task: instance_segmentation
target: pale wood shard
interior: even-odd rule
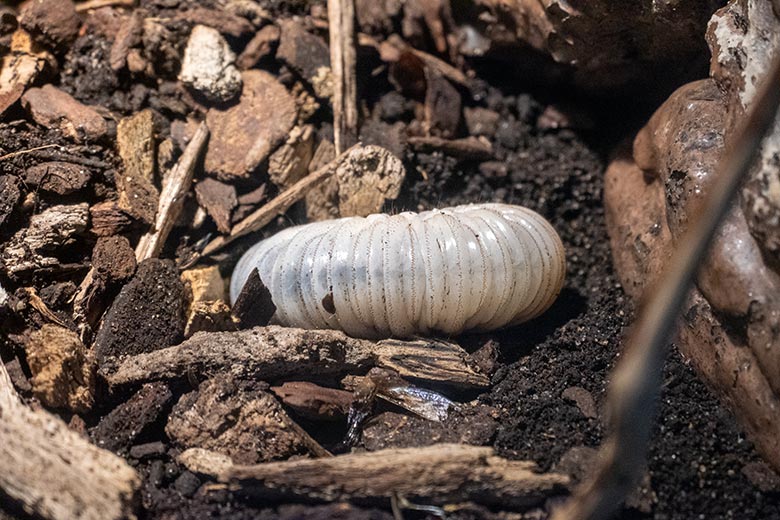
[[[357,141],[358,112],[357,107],[356,57],[355,48],[355,9],[354,0],[327,0],[329,26],[330,52],[330,59],[333,81],[333,94],[332,103],[334,115],[334,135],[336,151],[340,153]]]
[[[408,144],[417,151],[428,152],[439,151],[456,158],[476,160],[485,160],[493,157],[493,149],[491,144],[485,137],[470,137],[450,140],[432,136],[426,137],[409,137]]]
[[[440,505],[469,501],[509,509],[526,507],[540,502],[550,496],[564,492],[569,483],[568,476],[557,473],[536,473],[537,467],[533,462],[508,460],[496,455],[492,448],[453,444],[441,444],[428,447],[381,450],[376,452],[351,454],[328,458],[268,463],[249,466],[221,466],[218,479],[243,492],[269,499],[291,498],[330,501],[342,500],[379,501],[384,503],[395,495],[415,502]]]
[[[155,172],[156,168],[155,157],[156,152],[154,115],[151,109],[147,109],[122,119],[117,126],[117,146],[125,169],[115,176],[117,188],[119,195],[119,206],[133,216],[148,224],[152,224],[155,220],[155,214],[158,208],[160,195],[154,183]]]
[[[185,196],[190,188],[196,164],[204,148],[209,135],[209,131],[205,123],[201,123],[178,162],[168,176],[160,197],[154,229],[141,238],[136,248],[136,257],[138,262],[158,256],[182,208]]]
[[[210,375],[217,372],[229,372],[237,377],[277,381],[287,379],[337,379],[349,374],[358,374],[376,366],[395,370],[399,375],[421,381],[462,388],[483,388],[489,386],[489,378],[480,372],[469,355],[457,345],[437,340],[418,340],[414,341],[386,340],[377,342],[352,338],[340,331],[330,330],[308,330],[269,326],[234,332],[197,333],[179,345],[123,358],[103,365],[100,372],[111,387],[134,385],[149,381],[179,379],[186,377]]]
[[[0,493],[19,505],[26,513],[48,519],[134,519],[135,496],[140,486],[140,479],[134,470],[121,458],[92,444],[84,437],[72,430],[58,418],[42,410],[33,411],[22,403],[15,391],[4,365],[0,363],[0,455],[2,466],[0,473]]]
[[[333,176],[342,159],[353,150],[359,147],[359,143],[352,147],[318,170],[308,175],[251,214],[233,227],[229,235],[217,238],[209,243],[203,250],[202,255],[207,256],[219,250],[236,239],[252,232],[260,230],[277,216],[283,214],[296,202],[302,199],[310,190],[319,185],[327,179]]]

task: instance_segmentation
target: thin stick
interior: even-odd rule
[[[601,448],[600,461],[592,479],[584,484],[570,501],[553,515],[554,520],[604,519],[616,510],[641,476],[654,416],[653,412],[659,391],[668,342],[700,265],[721,222],[730,209],[732,201],[758,155],[763,137],[772,128],[780,102],[780,54],[778,54],[750,113],[743,123],[728,151],[718,165],[718,174],[698,213],[693,216],[688,232],[678,243],[679,247],[668,263],[665,271],[651,291],[647,292],[627,343],[626,352],[613,373],[608,403],[612,420],[612,432]]]
[[[214,253],[238,238],[245,235],[261,229],[269,223],[277,216],[284,213],[296,202],[300,200],[312,189],[333,175],[344,157],[359,146],[359,143],[354,145],[324,166],[300,180],[292,186],[258,209],[233,227],[229,235],[216,238],[203,249],[202,256],[206,256]]]
[[[154,229],[143,236],[136,247],[136,257],[139,262],[159,255],[172,228],[182,209],[184,197],[189,190],[191,185],[196,163],[205,146],[209,133],[206,123],[202,122],[176,165],[171,171],[161,193]]]
[[[333,97],[334,127],[334,136],[336,152],[340,153],[357,141],[357,129],[358,121],[356,75],[355,34],[355,13],[354,0],[328,0],[329,35],[331,68],[333,75],[334,90]]]
[[[59,146],[60,145],[54,144],[45,145],[36,147],[29,149],[21,150],[13,152],[0,156],[0,161],[6,160],[17,156],[26,154],[41,150]]]

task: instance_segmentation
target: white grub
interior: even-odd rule
[[[369,338],[394,337],[404,338],[435,333],[453,335],[468,330],[492,330],[521,323],[537,316],[549,307],[560,292],[565,274],[565,254],[560,238],[545,218],[526,208],[503,204],[478,204],[417,213],[406,212],[395,215],[379,214],[320,222],[289,228],[253,246],[241,259],[233,272],[230,291],[231,301],[235,301],[251,271],[257,268],[261,279],[271,293],[277,311],[272,320],[283,325],[311,329],[329,328],[342,330],[352,336]]]

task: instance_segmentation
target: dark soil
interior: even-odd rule
[[[553,469],[572,448],[597,447],[603,439],[606,418],[602,412],[609,373],[618,355],[633,312],[612,268],[602,204],[602,175],[612,138],[591,130],[542,128],[537,122],[545,107],[540,97],[524,92],[502,91],[478,80],[464,97],[464,105],[485,107],[499,113],[498,127],[489,135],[496,157],[489,162],[460,161],[444,155],[404,152],[408,175],[401,197],[388,206],[388,211],[417,210],[472,202],[497,201],[526,205],[546,216],[561,235],[567,250],[568,278],[560,298],[544,316],[523,326],[494,334],[458,338],[465,346],[475,348],[492,339],[499,343],[501,366],[493,378],[494,387],[478,399],[499,409],[499,427],[493,443],[503,457],[537,460],[541,470]],[[764,475],[771,484],[759,487],[760,460],[730,414],[709,392],[673,348],[665,372],[647,472],[641,492],[634,495],[619,518],[780,518],[780,487],[772,486],[773,473]],[[226,493],[199,493],[205,481],[174,463],[177,450],[168,444],[159,415],[167,412],[183,390],[165,388],[131,399],[127,419],[113,402],[86,419],[95,439],[128,457],[144,479],[141,496],[144,518],[393,518],[389,511],[344,505],[260,504]],[[164,116],[161,134],[166,134],[170,121],[190,111],[180,91],[169,82],[138,82],[112,71],[107,64],[110,45],[99,36],[82,35],[65,55],[60,86],[82,102],[100,105],[125,115],[150,106]],[[0,163],[0,174],[22,178],[25,168],[45,160],[79,160],[93,170],[91,191],[71,199],[98,202],[111,192],[118,161],[109,143],[73,146],[56,133],[27,122],[6,122],[24,117],[22,110],[14,109],[0,123],[0,154],[52,143],[64,145]],[[373,93],[367,102],[374,119],[362,139],[394,149],[403,148],[388,125],[401,123],[401,129],[415,125],[413,106],[385,80],[365,79],[362,88]],[[25,285],[35,285],[40,291],[61,282],[79,283],[85,272],[93,243],[85,240],[82,251],[73,251],[71,269],[30,280],[10,281],[0,275],[0,283],[10,292]],[[180,288],[174,287],[148,302],[180,317],[180,309],[167,299]],[[330,115],[321,109],[312,119],[321,137],[331,135]],[[0,242],[25,224],[17,213],[0,227]],[[198,236],[175,235],[169,240],[190,245],[215,228],[204,227]],[[42,193],[31,202],[40,209],[64,199]],[[581,460],[565,466],[576,476],[593,466]],[[334,426],[301,421],[319,439],[329,435],[315,430]],[[458,518],[488,517],[492,512],[476,510],[459,513]],[[123,330],[112,337],[111,348],[122,351]],[[297,3],[279,2],[279,11],[299,11]],[[593,114],[596,122],[613,121],[616,114]],[[146,339],[171,344],[175,338],[151,336]],[[26,323],[14,321],[12,335],[23,329]],[[132,423],[132,438],[118,433]],[[13,358],[14,348],[2,350],[4,359]],[[229,256],[236,257],[244,246],[240,241]],[[287,77],[291,72],[268,66]],[[59,313],[66,305],[50,304]],[[31,191],[21,184],[22,197]],[[94,428],[110,412],[109,420]],[[149,400],[155,409],[143,409]]]

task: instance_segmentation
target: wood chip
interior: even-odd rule
[[[373,145],[356,148],[341,161],[336,171],[336,178],[338,183],[339,205],[339,212],[341,217],[356,216],[366,216],[380,211],[386,200],[394,200],[399,194],[406,172],[401,161],[386,149]]]
[[[242,70],[247,70],[256,66],[260,60],[270,55],[274,47],[279,41],[281,31],[277,25],[267,25],[261,29],[257,33],[247,45],[239,56],[236,61],[237,66]]]
[[[155,380],[179,379],[188,375],[200,375],[229,370],[238,377],[275,381],[292,378],[307,379],[334,379],[378,366],[394,370],[404,377],[448,386],[466,388],[483,388],[489,385],[489,379],[479,372],[470,356],[455,344],[434,340],[403,341],[387,340],[376,342],[351,338],[339,331],[323,330],[309,330],[268,326],[237,332],[199,333],[179,345],[116,360],[101,367],[100,372],[112,388]]]
[[[25,172],[25,182],[30,185],[39,187],[41,190],[51,192],[60,195],[66,195],[83,189],[87,184],[91,177],[91,172],[85,167],[81,165],[65,162],[55,161],[38,164],[29,168]]]
[[[339,218],[338,199],[338,181],[331,177],[326,180],[306,193],[306,212],[308,221],[318,221]],[[315,171],[332,161],[336,156],[334,144],[326,139],[319,142],[309,166],[310,171]]]
[[[38,124],[46,128],[57,128],[65,135],[79,142],[97,140],[106,135],[108,128],[104,119],[95,109],[79,102],[68,94],[48,83],[41,88],[32,88],[26,91],[22,98],[22,103],[24,107]]]
[[[81,23],[72,0],[37,0],[30,2],[25,2],[21,7],[19,15],[19,23],[26,30],[38,41],[44,45],[61,52],[77,37]]]
[[[88,411],[92,407],[94,400],[94,360],[75,333],[58,325],[46,324],[41,329],[32,333],[25,345],[28,363],[33,376],[31,381],[34,394],[44,405],[55,408],[62,408],[81,413]]]
[[[206,177],[195,185],[195,193],[199,205],[205,209],[208,214],[215,222],[220,233],[229,233],[231,229],[231,217],[233,210],[238,206],[238,201],[235,187],[231,184],[223,183],[215,179]]]
[[[408,144],[417,151],[428,152],[440,151],[446,154],[460,159],[481,160],[492,158],[493,154],[492,145],[486,139],[473,137],[451,140],[444,139],[437,137],[409,137]]]
[[[296,114],[295,102],[286,89],[273,75],[260,70],[249,70],[242,73],[244,87],[238,103],[227,109],[210,108],[206,119],[211,136],[205,160],[205,170],[222,180],[229,181],[249,178],[274,149],[288,134],[294,125]]]
[[[245,464],[284,459],[297,455],[310,454],[318,456],[331,455],[308,435],[290,418],[272,395],[265,391],[257,389],[257,383],[239,381],[229,377],[216,377],[200,384],[198,390],[183,395],[169,416],[164,432],[181,448],[202,448],[229,456],[234,463]]]
[[[10,175],[0,176],[0,227],[4,227],[6,221],[13,211],[20,199],[21,195],[16,178]]]
[[[18,31],[12,40],[11,51],[0,59],[0,115],[21,98],[26,89],[47,71],[56,66],[56,59],[46,51],[39,49],[33,50],[29,35],[23,31]]]
[[[233,306],[232,313],[241,328],[246,329],[258,326],[266,326],[277,309],[272,300],[270,291],[261,280],[256,268],[254,268],[248,277]]]
[[[19,505],[28,514],[55,520],[63,520],[77,518],[86,520],[135,518],[136,493],[140,487],[140,479],[134,470],[121,458],[95,446],[56,417],[42,410],[33,411],[22,403],[15,391],[4,366],[0,362],[0,412],[4,419],[0,422],[0,458],[3,462],[3,470],[0,474],[0,486],[5,500]]]
[[[104,201],[93,205],[89,209],[91,226],[90,231],[98,236],[108,236],[120,234],[126,231],[133,225],[133,221],[130,215],[120,207],[118,203],[114,201]]]
[[[284,62],[312,86],[319,97],[329,98],[332,92],[332,87],[329,58],[329,50],[326,42],[317,36],[308,32],[299,21],[292,19],[279,21],[280,31],[280,40],[276,54],[276,58]]]
[[[314,129],[312,125],[295,126],[291,131],[285,144],[279,147],[269,158],[268,173],[272,182],[281,189],[288,188],[305,176],[309,171],[309,164],[313,156],[314,148]]]
[[[450,444],[442,444],[423,448],[390,449],[369,453],[349,454],[330,458],[269,463],[250,466],[233,466],[218,475],[219,480],[245,492],[264,499],[274,499],[295,497],[299,499],[381,501],[385,503],[394,496],[401,496],[413,502],[441,505],[469,501],[510,509],[527,507],[544,501],[549,496],[564,492],[569,483],[569,477],[556,473],[538,473],[536,465],[528,461],[511,461],[497,456],[492,448]]]
[[[124,118],[119,122],[117,129],[117,146],[124,165],[124,170],[115,176],[117,188],[119,195],[119,206],[131,215],[147,224],[154,223],[160,196],[154,183],[155,177],[155,134],[153,113],[149,108],[131,116]]]
[[[312,420],[340,420],[346,417],[353,402],[353,394],[347,391],[323,387],[309,382],[299,381],[297,382],[285,382],[280,386],[272,387],[271,391],[287,406],[303,417]]]
[[[60,262],[56,257],[48,256],[61,252],[61,248],[67,244],[72,238],[86,229],[88,217],[88,203],[52,206],[41,213],[32,216],[29,226],[20,230],[9,239],[0,253],[0,259],[10,274],[17,274],[42,268],[59,266]]]

